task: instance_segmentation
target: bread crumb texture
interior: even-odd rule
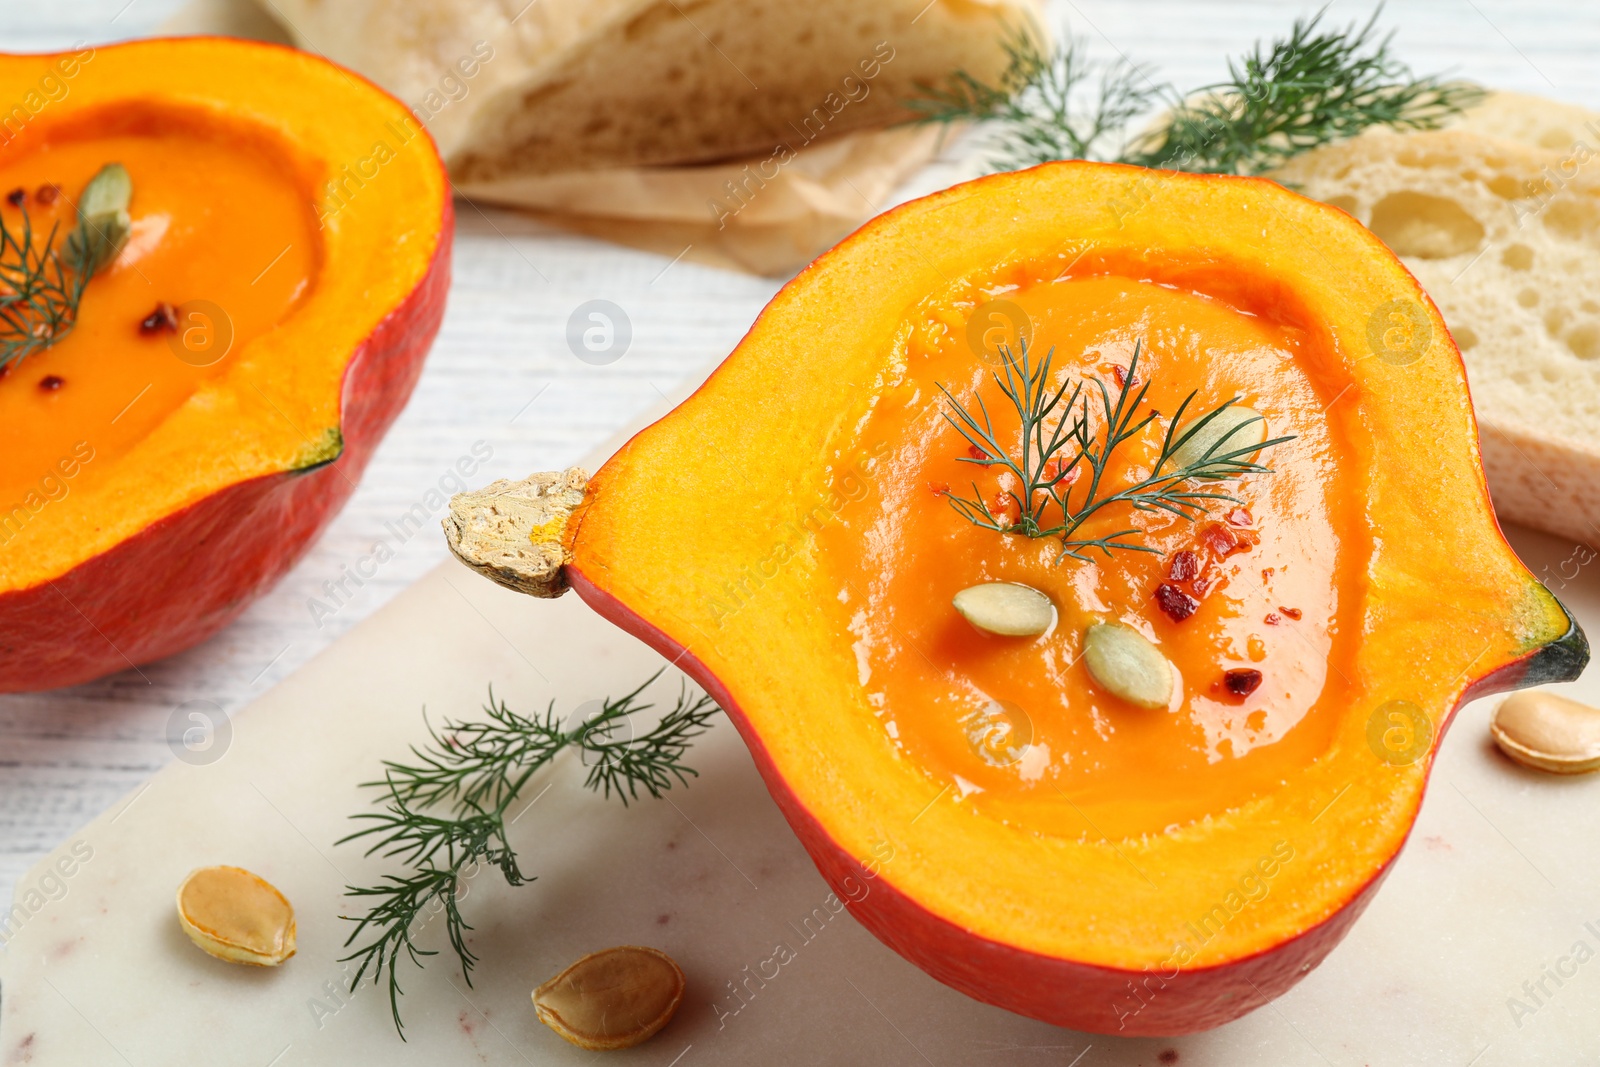
[[[1295,189],[1346,211],[1363,223],[1401,257],[1439,307],[1464,357],[1479,422],[1484,464],[1500,516],[1588,543],[1600,542],[1600,115],[1531,97],[1497,92],[1450,130],[1410,133],[1376,132],[1299,156],[1272,176]]]

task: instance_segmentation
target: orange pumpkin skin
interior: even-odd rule
[[[1164,175],[1096,164],[1059,164],[973,182],[893,210],[823,257],[777,296],[732,356],[688,402],[625,445],[591,480],[588,498],[564,529],[565,579],[594,610],[653,647],[705,687],[734,720],[776,802],[836,895],[875,936],[939,980],[977,999],[1061,1026],[1127,1036],[1177,1035],[1214,1028],[1261,1006],[1303,978],[1346,934],[1391,868],[1417,817],[1434,755],[1457,707],[1487,693],[1577,677],[1589,658],[1582,630],[1509,550],[1489,509],[1459,354],[1431,303],[1387,250],[1349,219],[1261,180]],[[802,547],[774,556],[775,530],[805,512],[824,466],[852,445],[841,410],[887,361],[901,317],[934,282],[913,277],[928,260],[947,278],[1015,257],[1045,259],[1064,237],[1199,250],[1193,260],[1235,259],[1261,275],[1266,291],[1290,300],[1298,284],[1313,292],[1312,314],[1327,313],[1326,371],[1360,387],[1361,413],[1350,421],[1368,468],[1366,520],[1382,533],[1365,566],[1372,586],[1357,681],[1363,687],[1324,756],[1271,795],[1197,826],[1120,844],[1156,879],[1148,890],[1097,841],[1031,838],[975,817],[882,749],[848,654],[824,609],[832,591]],[[1293,858],[1247,921],[1218,929],[1192,963],[1161,963],[1168,941],[1280,833],[1294,842]],[[1367,309],[1397,298],[1415,302],[1434,329],[1425,357],[1404,367],[1357,356]],[[1419,756],[1391,765],[1371,744],[1369,711],[1397,695],[1416,700],[1434,732]],[[1229,242],[1260,231],[1269,210],[1286,215],[1286,236],[1241,250]],[[1133,189],[1140,210],[1107,220],[1100,210]],[[743,597],[730,617],[705,606],[737,585]],[[1439,612],[1437,588],[1455,582],[1448,618]],[[1404,431],[1429,424],[1426,440]]]
[[[329,363],[331,425],[310,425],[338,437],[333,456],[302,464],[277,462],[276,469],[228,480],[56,575],[0,592],[0,692],[40,690],[75,684],[169,656],[203,641],[231,622],[296,563],[347,501],[374,450],[411,395],[443,316],[451,275],[452,201],[432,139],[418,126],[394,168],[402,192],[427,190],[401,239],[418,246],[416,257],[394,267],[400,282],[389,295],[377,294],[365,336],[322,346],[296,338],[305,351]],[[285,84],[307,94],[279,105],[256,94],[238,104],[244,123],[281,120],[287,130],[315,121],[305,110],[309,101],[335,102],[357,114],[353,125],[409,115],[402,104],[375,87],[326,61],[277,46],[220,38],[140,41],[101,49],[75,75],[67,101],[117,114],[124,94],[137,112],[166,89],[199,112],[228,116],[236,78],[262,80],[249,94]],[[339,159],[319,143],[297,161],[315,198],[310,178],[333,176]],[[0,56],[0,76],[31,80],[50,56]],[[357,223],[328,241],[366,240]],[[364,209],[381,208],[381,194],[369,193]],[[75,120],[66,108],[39,119]],[[366,284],[360,278],[340,278],[339,285]]]

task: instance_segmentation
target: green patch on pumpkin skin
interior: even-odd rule
[[[1493,613],[1482,610],[1473,613],[1475,629],[1486,639],[1482,652],[1463,668],[1459,679],[1469,690],[1502,671],[1514,671],[1494,683],[1491,693],[1575,680],[1590,660],[1589,642],[1579,622],[1555,595],[1530,572],[1525,579],[1522,596],[1507,612]],[[1509,661],[1493,669],[1479,667],[1479,662],[1498,640],[1510,640]]]
[[[1541,582],[1530,575],[1528,595],[1515,615],[1513,625],[1519,641],[1518,650],[1524,652],[1534,651],[1564,637],[1573,625],[1574,620],[1564,604]]]
[[[333,462],[342,455],[344,444],[340,428],[336,426],[324,430],[316,440],[309,442],[299,451],[289,467],[290,471],[297,473],[307,473]]]
[[[1527,667],[1520,688],[1555,682],[1569,681],[1577,678],[1589,661],[1590,650],[1587,638],[1574,616],[1549,589],[1530,575],[1531,594],[1516,621],[1520,652],[1527,656]]]

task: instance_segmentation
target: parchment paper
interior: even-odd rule
[[[474,200],[527,211],[547,222],[625,245],[726,268],[771,275],[790,274],[887,206],[894,190],[935,156],[941,131],[931,127],[902,127],[879,131],[864,131],[823,140],[795,151],[700,166],[630,168],[562,173],[454,185],[457,193]],[[161,27],[172,34],[221,34],[290,44],[289,33],[251,0],[192,0]]]

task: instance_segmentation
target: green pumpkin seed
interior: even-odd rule
[[[85,275],[92,275],[118,255],[130,236],[131,220],[128,210],[132,193],[131,176],[121,163],[110,163],[101,168],[86,185],[79,199],[77,228],[68,236],[67,247],[69,261]]]
[[[1084,637],[1083,656],[1090,675],[1097,684],[1111,694],[1136,705],[1148,708],[1166,708],[1170,702],[1173,691],[1173,671],[1170,663],[1158,649],[1138,631],[1119,623],[1102,623],[1089,626]]]
[[[952,602],[957,611],[980,631],[1002,636],[1035,636],[1045,633],[1055,621],[1055,608],[1051,600],[1040,591],[1020,583],[990,582],[963,589],[954,596]]]
[[[80,197],[78,208],[80,222],[96,216],[128,210],[131,201],[132,189],[131,177],[125,167],[119,163],[109,163],[102,167],[86,185]]]
[[[1219,410],[1174,451],[1170,461],[1172,470],[1200,465],[1209,454],[1224,456],[1241,449],[1258,446],[1267,439],[1268,429],[1265,419],[1253,409],[1238,404]],[[1204,469],[1201,476],[1223,476],[1228,473],[1225,460]],[[1180,439],[1197,424],[1193,421],[1178,430],[1174,439]],[[1235,455],[1233,462],[1251,461],[1256,454]]]

